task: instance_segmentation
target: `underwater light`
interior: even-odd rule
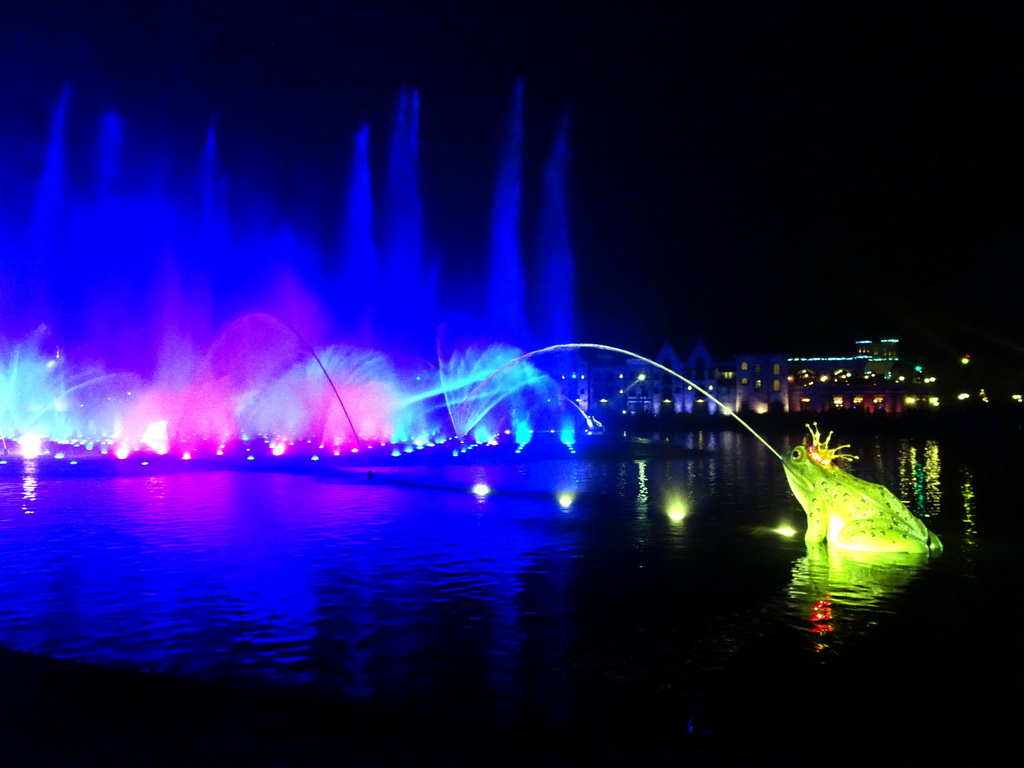
[[[774,532],[780,535],[789,537],[796,534],[796,530],[788,525],[782,525],[774,529]]]
[[[166,419],[148,425],[145,430],[140,440],[141,443],[152,449],[158,454],[162,455],[167,453],[169,448],[168,428],[168,422]]]
[[[491,490],[489,486],[483,483],[477,483],[472,486],[471,491],[474,494],[478,496],[485,496],[490,494]]]
[[[32,459],[37,457],[43,453],[42,442],[43,438],[37,435],[30,433],[23,433],[18,440],[21,456],[26,459]]]
[[[573,503],[574,499],[574,495],[570,493],[566,492],[564,493],[560,493],[557,498],[559,505],[564,509],[569,509]]]
[[[681,522],[687,515],[687,508],[685,502],[680,498],[670,499],[665,509],[667,517],[673,522]]]

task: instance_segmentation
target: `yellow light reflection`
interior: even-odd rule
[[[938,443],[934,441],[927,441],[922,449],[908,442],[903,443],[900,449],[900,485],[899,494],[911,512],[924,519],[932,517],[940,507],[941,495],[941,464]]]
[[[569,509],[573,503],[574,499],[574,494],[567,492],[563,492],[558,495],[557,499],[560,506],[564,509]]]
[[[964,528],[964,543],[966,547],[972,548],[976,546],[976,535],[977,533],[974,518],[974,505],[975,493],[973,487],[973,479],[971,473],[965,469],[963,472],[963,481],[961,486],[964,508],[964,516],[963,520]]]
[[[788,537],[794,536],[798,532],[794,528],[788,525],[784,524],[772,530],[777,534]]]
[[[647,505],[649,497],[647,471],[647,464],[646,460],[637,460],[638,474],[638,482],[639,486],[637,494],[637,501],[638,505],[645,506]]]

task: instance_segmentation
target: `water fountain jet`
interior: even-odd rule
[[[681,380],[718,405],[727,414],[734,418],[770,450],[780,461],[784,461],[781,455],[758,433],[728,406],[696,383],[669,368],[639,354],[623,349],[601,344],[591,343],[568,343],[552,345],[523,354],[511,360],[495,371],[485,380],[478,385],[477,389],[481,389],[488,384],[491,379],[504,370],[536,356],[556,352],[583,349],[596,349],[621,354],[638,359]],[[476,390],[474,390],[467,399],[471,399]]]

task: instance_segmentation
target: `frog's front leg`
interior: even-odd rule
[[[827,516],[822,504],[818,501],[814,501],[807,510],[808,525],[805,537],[805,543],[820,543],[825,541],[827,533]]]

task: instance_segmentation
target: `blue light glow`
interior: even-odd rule
[[[6,338],[22,339],[0,346],[0,433],[15,437],[31,432],[55,441],[115,439],[118,456],[142,450],[185,454],[207,439],[222,441],[246,436],[310,438],[338,446],[363,435],[368,442],[473,436],[482,442],[510,427],[521,434],[556,420],[562,411],[552,379],[534,365],[520,365],[478,390],[478,385],[538,339],[563,340],[571,333],[573,280],[566,200],[568,177],[567,126],[562,123],[545,169],[537,214],[523,217],[525,132],[522,84],[517,84],[498,161],[490,215],[490,264],[484,275],[459,274],[456,286],[437,282],[450,244],[425,242],[419,154],[419,95],[403,90],[390,132],[363,124],[354,132],[346,185],[328,179],[293,194],[286,207],[269,185],[227,183],[232,171],[224,161],[239,154],[210,122],[195,157],[182,157],[169,150],[127,157],[125,147],[145,146],[149,138],[111,112],[90,116],[65,86],[57,102],[36,177],[11,181],[36,191],[29,210],[0,209],[0,253],[25,255],[10,261],[10,279],[18,288],[1,306]],[[92,122],[98,123],[96,158],[85,157],[66,137]],[[520,236],[538,244],[537,285],[526,285]],[[332,212],[328,221],[294,221],[264,213],[283,207]],[[318,354],[355,423],[348,427],[310,353]],[[166,167],[187,168],[188,184],[151,181]],[[346,187],[328,206],[313,190]],[[441,325],[457,330],[458,346],[449,346]],[[90,368],[78,351],[85,346],[98,362]],[[147,296],[144,304],[124,304],[124,296]],[[40,411],[30,393],[53,405]],[[387,152],[373,151],[383,135]],[[328,339],[314,348],[306,338]],[[472,304],[487,296],[487,309]]]

